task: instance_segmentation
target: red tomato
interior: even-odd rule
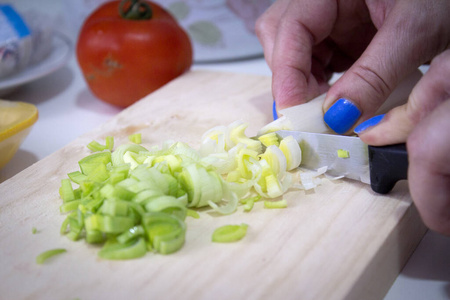
[[[149,19],[130,20],[122,17],[119,13],[119,6],[122,1],[111,1],[101,6],[86,19],[80,32],[77,44],[76,52],[79,65],[91,91],[101,100],[122,107],[128,106],[169,82],[189,69],[192,64],[192,47],[188,36],[169,13],[155,3],[144,1],[150,6],[153,16]],[[135,0],[130,1],[135,4],[140,2]],[[124,7],[129,8],[128,2]]]

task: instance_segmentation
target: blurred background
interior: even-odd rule
[[[275,0],[157,0],[155,1],[172,13],[190,36],[194,49],[194,62],[199,63],[251,58],[263,55],[262,48],[255,35],[254,28],[255,21]],[[22,13],[33,11],[38,15],[42,15],[42,6],[53,8],[45,12],[52,18],[56,29],[63,31],[75,41],[79,30],[84,20],[90,13],[107,0],[41,0],[37,1],[27,0],[14,0],[13,5]]]

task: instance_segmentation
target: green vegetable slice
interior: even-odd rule
[[[145,235],[145,231],[143,227],[139,225],[140,226],[135,226],[124,232],[117,237],[117,241],[121,244],[124,244],[135,238],[139,237],[143,237]]]
[[[74,201],[63,203],[60,207],[60,211],[61,213],[65,213],[76,210],[81,203],[81,201],[80,200],[76,200]]]
[[[287,206],[287,201],[284,199],[276,201],[270,201],[268,200],[264,201],[264,207],[266,208],[273,209],[286,208]]]
[[[93,142],[90,142],[87,146],[88,149],[94,152],[101,151],[105,150],[106,148],[106,146],[104,145],[102,145],[96,141],[91,141]]]
[[[339,158],[349,158],[350,154],[349,156],[349,151],[341,149],[339,149],[338,151],[337,149],[337,154]]]
[[[87,148],[94,152],[97,152],[107,150],[112,151],[114,144],[114,138],[111,136],[107,136],[105,139],[105,145],[103,145],[96,141],[95,140],[90,142],[87,146]]]
[[[107,166],[106,165],[111,162],[111,152],[98,152],[100,153],[95,153],[88,156],[79,161],[79,165],[82,173],[86,175],[92,174],[94,172],[98,172],[98,167],[101,165]]]
[[[98,254],[101,258],[113,260],[121,260],[132,259],[141,257],[145,255],[147,251],[147,247],[144,238],[138,238],[123,244],[116,242],[111,242],[107,244],[100,250]]]
[[[254,206],[254,202],[255,202],[254,200],[250,200],[245,204],[244,205],[244,211],[247,212],[248,212],[252,210]]]
[[[196,211],[191,209],[187,209],[187,216],[197,219],[201,218],[200,217],[199,213]]]
[[[142,140],[141,133],[134,133],[136,134],[129,135],[128,138],[131,142],[137,144],[141,144]]]
[[[135,225],[135,221],[132,217],[112,216],[95,214],[90,216],[85,219],[85,225],[87,230],[98,230],[102,232],[116,234],[121,233],[129,229]]]
[[[63,201],[63,202],[67,202],[75,200],[75,196],[73,188],[71,183],[69,179],[62,179],[61,182],[61,186],[59,190],[59,192],[60,196]]]
[[[183,245],[185,240],[186,224],[177,217],[163,213],[157,212],[155,213],[151,213],[145,216],[143,220],[144,227],[151,245],[154,250],[162,254],[169,254],[179,250]]]
[[[226,243],[235,242],[240,240],[246,235],[248,226],[248,225],[243,223],[240,225],[225,225],[220,227],[216,229],[215,230],[212,235],[212,240],[213,242],[222,243]]]
[[[106,150],[112,151],[114,146],[114,138],[111,136],[107,136],[105,139],[105,144]]]
[[[268,147],[272,145],[279,146],[280,142],[279,143],[279,139],[276,133],[272,132],[273,133],[267,133],[258,137],[258,138],[264,146]]]
[[[82,184],[80,183],[86,180],[87,180],[87,175],[85,175],[79,171],[75,171],[67,174],[70,180],[77,184]]]
[[[42,264],[50,258],[57,255],[67,252],[67,250],[62,248],[58,248],[56,249],[48,250],[40,254],[36,257],[36,263],[38,264]]]

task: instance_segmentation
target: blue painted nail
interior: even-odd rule
[[[325,114],[324,116],[324,120],[327,125],[338,134],[343,134],[349,130],[357,121],[361,114],[360,110],[350,101],[344,98],[341,98],[335,102]]]
[[[376,125],[384,118],[385,114],[381,114],[383,115],[378,115],[371,118],[365,121],[359,125],[354,129],[355,134],[359,134],[367,129]]]
[[[276,108],[276,103],[274,99],[273,104],[273,112],[272,110],[273,114],[273,119],[276,120],[278,119],[278,116]]]

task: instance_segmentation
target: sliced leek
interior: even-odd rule
[[[87,243],[103,245],[98,255],[105,259],[129,259],[141,257],[149,250],[166,255],[177,251],[184,245],[186,230],[185,217],[199,218],[198,208],[208,207],[223,215],[234,213],[241,204],[245,212],[250,212],[254,207],[255,202],[264,199],[264,208],[287,208],[286,200],[273,201],[292,187],[312,188],[324,170],[320,170],[313,175],[300,173],[300,182],[296,182],[291,171],[297,170],[301,162],[301,148],[294,138],[288,137],[280,140],[274,132],[255,139],[246,136],[247,123],[236,122],[226,126],[215,127],[203,135],[200,149],[196,150],[183,143],[168,141],[160,146],[143,147],[141,134],[130,135],[129,140],[133,143],[120,145],[113,151],[114,141],[113,137],[106,137],[104,146],[94,140],[88,147],[94,152],[79,161],[79,170],[68,173],[68,178],[61,180],[60,196],[63,201],[59,209],[66,217],[61,226],[60,232],[72,240],[84,239]],[[219,227],[213,234],[213,242],[230,242],[239,240],[246,234],[247,224]]]
[[[228,225],[222,226],[214,230],[213,234],[212,235],[212,241],[218,243],[226,243],[235,242],[240,240],[246,235],[248,226],[248,225],[243,223],[239,225]]]
[[[136,134],[129,135],[128,138],[131,142],[137,144],[141,144],[142,140],[142,138],[141,133],[134,133]]]
[[[337,154],[339,158],[348,158],[350,157],[349,152],[349,151],[341,149],[339,149],[338,151],[337,149]]]
[[[48,250],[40,254],[36,257],[36,263],[39,264],[43,264],[50,258],[63,253],[67,252],[67,250],[66,249],[58,248],[56,249],[54,249]]]
[[[264,206],[265,208],[274,209],[286,208],[287,206],[287,201],[284,199],[276,201],[270,201],[268,200],[264,201]]]

